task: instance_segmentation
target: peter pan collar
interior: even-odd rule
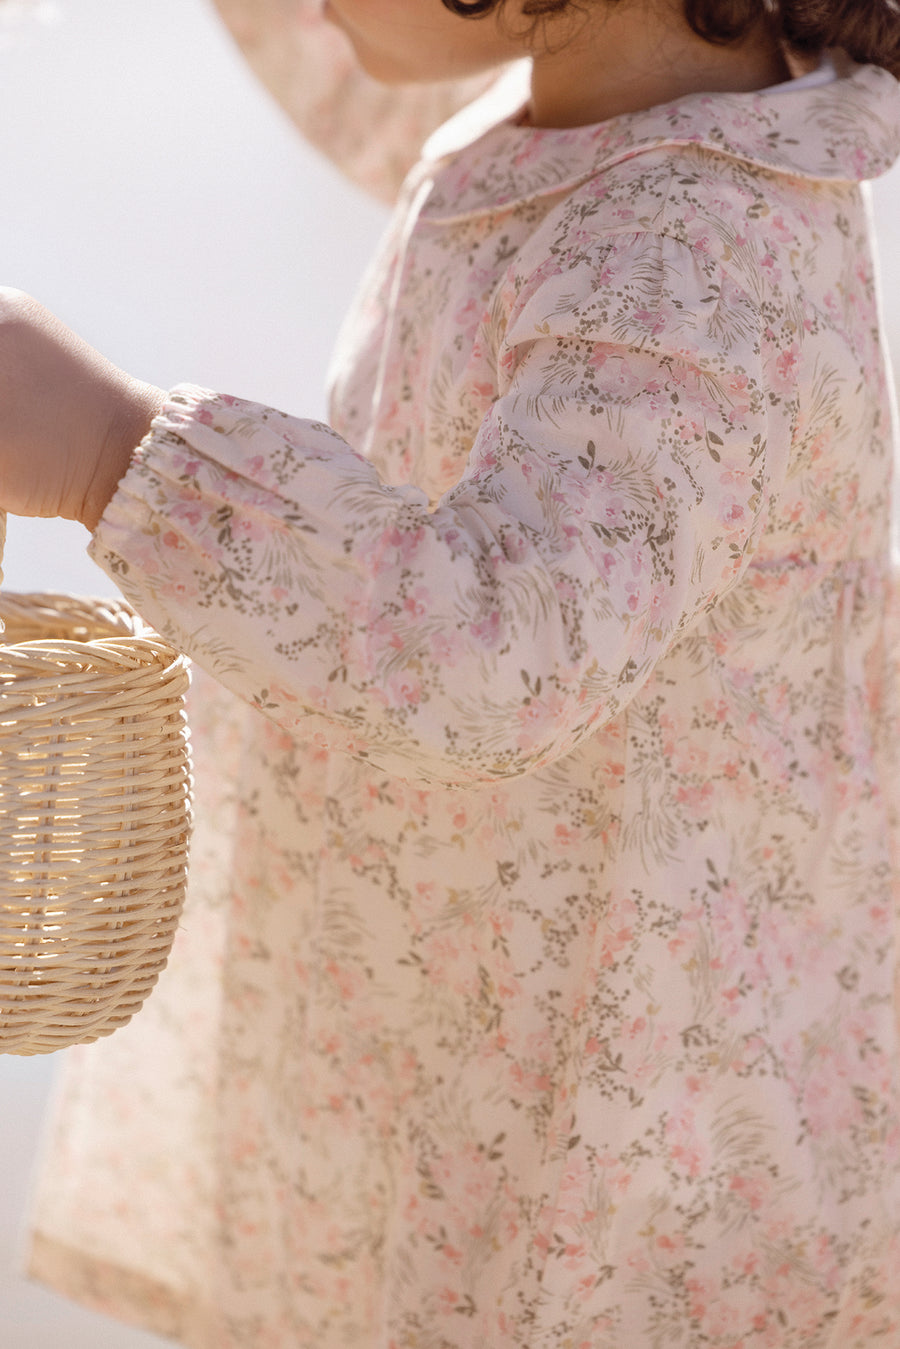
[[[768,171],[819,180],[858,181],[883,175],[900,155],[900,84],[885,70],[872,66],[857,66],[843,58],[835,80],[795,87],[790,83],[754,93],[699,93],[657,107],[590,126],[561,129],[533,128],[516,123],[527,91],[527,68],[515,66],[492,90],[436,131],[424,147],[424,170],[432,179],[419,219],[449,220],[486,212],[574,187],[622,160],[663,147],[694,146],[753,164]]]

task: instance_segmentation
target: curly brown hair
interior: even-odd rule
[[[900,77],[900,3],[896,0],[683,0],[686,19],[696,33],[710,42],[724,44],[740,40],[759,22],[762,11],[768,15],[787,45],[799,53],[815,53],[829,47],[841,48],[855,61],[881,65]],[[459,15],[472,18],[482,17],[498,9],[505,0],[441,0],[446,8]],[[522,13],[536,19],[558,13],[583,0],[523,0]]]

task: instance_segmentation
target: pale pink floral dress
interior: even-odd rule
[[[111,1039],[73,1053],[33,1215],[32,1272],[72,1296],[198,1349],[860,1349],[900,1346],[900,1094],[896,999],[895,745],[890,619],[891,419],[860,179],[885,171],[900,150],[900,91],[884,71],[848,68],[831,85],[698,97],[589,128],[534,132],[507,118],[494,96],[434,139],[406,182],[396,217],[339,344],[330,427],[187,386],[175,390],[99,526],[92,550],[140,611],[205,670],[194,691],[198,821],[192,894],[172,962],[142,1015]]]

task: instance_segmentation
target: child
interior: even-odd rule
[[[326,19],[294,0],[222,0],[223,11],[255,63],[320,143],[336,132],[341,159],[383,183],[403,160],[379,135],[381,113],[413,135],[457,90],[377,89],[353,62],[387,84],[466,78],[533,53],[524,100],[510,78],[434,136],[404,182],[395,219],[344,332],[334,370],[331,427],[184,385],[168,395],[121,374],[18,293],[3,298],[0,506],[75,516],[96,531],[91,550],[141,612],[204,669],[194,702],[199,807],[192,896],[172,964],[143,1014],[111,1040],[74,1054],[37,1204],[30,1268],[60,1290],[199,1349],[847,1349],[900,1344],[900,1088],[894,984],[896,743],[891,640],[891,416],[860,181],[886,171],[900,150],[900,26],[893,2],[550,0],[328,0]]]

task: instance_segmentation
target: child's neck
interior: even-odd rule
[[[676,7],[627,3],[606,7],[595,3],[586,21],[574,27],[566,42],[550,35],[551,49],[534,56],[529,117],[534,126],[563,127],[593,124],[615,116],[652,107],[693,92],[746,91],[768,87],[791,77],[785,57],[767,26],[761,23],[749,38],[737,46],[713,45],[694,34]]]

